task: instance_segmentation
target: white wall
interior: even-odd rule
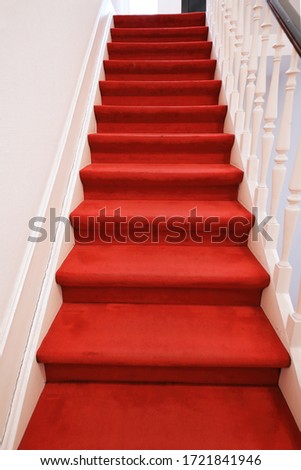
[[[130,0],[112,0],[112,3],[114,7],[117,14],[129,14],[129,6]],[[140,1],[141,3],[141,0]]]
[[[145,1],[137,0],[129,0],[129,10],[131,14],[149,14],[164,13],[162,14],[171,13],[181,13],[181,0],[149,0]]]
[[[0,310],[1,319],[9,313],[14,297],[18,276],[28,242],[28,222],[31,217],[40,214],[40,208],[49,175],[55,163],[58,148],[86,49],[101,0],[33,0],[1,0],[1,12],[0,25],[2,40],[0,61],[1,65],[1,106],[0,110],[1,134],[0,142],[1,166],[1,197],[0,204],[2,224],[0,235],[1,257]]]
[[[158,13],[158,1],[161,1],[159,0],[149,0],[145,1],[137,0],[129,0],[129,6],[130,14],[136,15],[139,14],[154,14]]]
[[[36,311],[52,246],[50,242],[35,244],[26,241],[29,235],[28,220],[35,216],[45,216],[50,203],[59,210],[62,205],[79,138],[82,115],[74,116],[75,112],[83,113],[85,104],[91,85],[85,84],[87,88],[84,100],[80,95],[80,89],[83,85],[83,68],[103,7],[111,3],[105,0],[24,0],[0,0],[1,15],[0,20],[1,43],[0,58],[1,67],[0,108],[0,121],[1,189],[0,210],[2,223],[0,237],[1,268],[0,297],[0,404],[0,446],[5,435],[13,396],[15,392],[29,336],[37,320]],[[79,126],[72,135],[70,129],[72,118]],[[59,291],[57,287],[57,298],[59,303]],[[94,62],[99,64],[99,55]]]
[[[161,13],[165,14],[166,13],[181,13],[181,0],[159,0],[158,7],[158,12]]]
[[[301,10],[301,1],[299,0],[289,0],[289,1],[296,10],[299,14]]]

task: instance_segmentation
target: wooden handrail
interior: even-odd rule
[[[275,16],[278,21],[291,42],[298,53],[301,57],[301,20],[300,15],[293,7],[288,0],[267,0]]]

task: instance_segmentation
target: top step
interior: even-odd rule
[[[185,14],[169,14],[147,15],[114,15],[114,26],[117,28],[152,28],[156,27],[160,28],[165,27],[180,27],[201,26],[205,26],[205,13],[189,13]]]

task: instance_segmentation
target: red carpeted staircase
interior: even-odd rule
[[[301,449],[300,433],[277,385],[281,368],[290,366],[290,358],[260,307],[262,290],[269,285],[269,276],[247,248],[247,237],[254,221],[252,216],[237,200],[242,171],[229,163],[234,136],[223,132],[227,107],[219,104],[220,81],[214,79],[216,63],[210,58],[212,45],[207,39],[208,31],[203,13],[192,14],[144,16],[115,16],[112,43],[108,43],[109,59],[105,63],[106,80],[100,83],[103,105],[95,107],[97,133],[89,136],[92,163],[80,172],[86,199],[70,214],[76,240],[75,246],[58,271],[56,280],[62,287],[64,303],[39,349],[37,357],[45,365],[47,383],[20,445],[23,449]]]

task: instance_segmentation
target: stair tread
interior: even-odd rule
[[[218,184],[229,185],[241,182],[243,174],[242,170],[230,164],[180,164],[176,165],[172,164],[140,163],[93,163],[83,168],[80,173],[83,180],[91,180],[106,179],[114,177],[116,180],[127,178],[137,179],[141,183],[142,180],[155,180],[156,182],[163,181],[167,178],[173,180],[201,179],[204,185]]]
[[[100,246],[75,246],[57,272],[57,281],[61,284],[67,286],[111,286],[160,287],[221,288],[231,288],[236,291],[242,288],[249,290],[256,288],[265,288],[269,283],[269,276],[247,247],[225,247],[217,245],[209,246],[175,246],[157,245],[136,246],[128,245],[122,246],[116,245]]]
[[[78,304],[64,304],[39,349],[38,358],[40,362],[50,363],[111,364],[120,365],[170,367],[287,367],[290,363],[289,356],[261,309],[253,307],[231,307],[170,305]],[[240,342],[234,340],[239,336]]]
[[[181,143],[186,144],[194,143],[195,145],[194,150],[200,152],[199,145],[206,143],[207,144],[211,144],[218,149],[231,148],[234,141],[234,135],[227,133],[216,133],[186,134],[158,133],[142,135],[138,133],[137,134],[133,133],[129,134],[125,133],[93,133],[89,135],[89,140],[97,142],[98,140],[101,144],[110,143],[118,144],[119,142],[132,144],[132,143],[137,141],[144,144],[153,143],[162,143],[175,144],[175,147],[171,150],[176,151]]]
[[[20,450],[33,449],[96,449],[120,450],[181,449],[244,450],[255,449],[261,450],[301,449],[301,436],[282,395],[278,387],[258,387],[157,385],[68,383],[69,384],[47,384],[43,391],[28,428],[19,447]],[[53,419],[59,413],[60,419]]]

